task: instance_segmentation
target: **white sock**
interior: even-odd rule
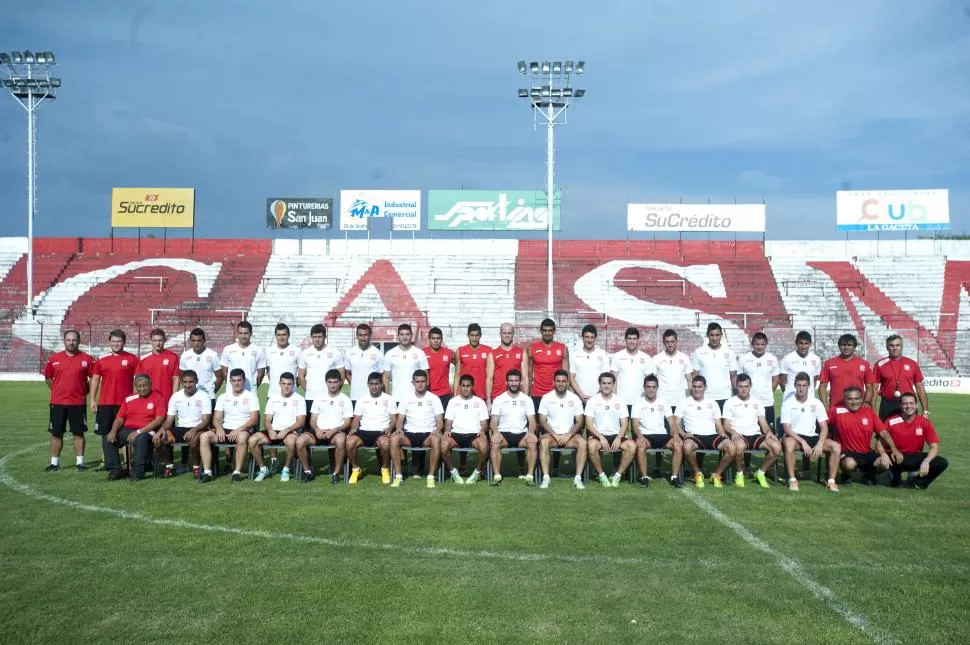
[[[51,465],[58,466],[59,466],[59,456],[57,457],[51,457]]]
[[[268,467],[264,466],[260,468],[260,472],[263,473],[268,473],[269,471]]]
[[[395,479],[399,479],[403,480],[403,475],[399,473],[395,475]]]
[[[166,464],[166,468],[173,469],[174,469],[174,464]]]
[[[84,461],[84,457],[82,456],[76,456],[76,465],[83,465]]]
[[[282,470],[284,472],[290,473],[290,470],[288,466],[284,466]]]
[[[450,474],[454,475],[458,475],[459,474],[457,468],[453,468],[450,472]]]
[[[205,469],[204,472],[205,475],[212,475],[212,471],[209,469]]]
[[[759,468],[756,472],[756,474],[763,475],[765,475],[765,472],[761,469]]]
[[[835,479],[829,478],[827,481],[827,483],[835,483]]]
[[[235,475],[241,475],[241,472],[237,470],[234,470],[232,474]]]

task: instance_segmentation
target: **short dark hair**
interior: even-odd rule
[[[468,374],[463,374],[459,379],[459,384],[469,384],[474,385],[474,379],[472,375]]]
[[[237,330],[240,329],[245,329],[251,332],[253,328],[251,323],[249,321],[243,320],[237,324]]]
[[[467,333],[477,332],[480,333],[482,332],[481,326],[477,323],[472,323],[468,325],[467,329]]]
[[[181,372],[181,379],[187,376],[197,381],[198,381],[198,375],[194,370],[188,369]]]
[[[370,372],[367,378],[367,382],[369,383],[374,380],[382,381],[382,376],[381,372]]]
[[[568,380],[569,374],[568,370],[560,369],[554,373],[554,378],[561,376],[565,376]]]
[[[800,372],[795,375],[794,382],[797,383],[802,382],[811,383],[811,378],[809,374],[805,372]]]
[[[398,332],[405,331],[413,332],[412,326],[408,323],[403,323],[398,326],[397,330]]]
[[[766,334],[762,332],[756,332],[752,337],[752,343],[756,341],[761,340],[765,341],[766,343],[768,342],[768,338]]]
[[[413,372],[412,377],[412,381],[414,378],[421,377],[427,379],[428,377],[428,373],[426,370],[422,369],[418,369]]]
[[[802,330],[797,333],[795,338],[795,342],[806,341],[810,343],[812,342],[812,335],[807,331]]]
[[[898,340],[898,341],[902,341],[903,340],[901,335],[897,334],[893,334],[889,336],[888,336],[885,341],[887,346],[891,343]]]
[[[121,328],[117,328],[110,331],[108,335],[109,340],[112,338],[120,338],[124,342],[126,342],[126,334]]]
[[[627,328],[624,334],[624,338],[631,336],[638,338],[640,337],[640,331],[635,327],[631,327],[633,326]]]
[[[651,382],[653,383],[657,383],[659,386],[659,380],[656,375],[651,373],[652,374],[647,374],[644,379],[644,385]]]
[[[838,345],[850,343],[854,345],[854,346],[858,346],[858,341],[855,335],[846,333],[840,336],[838,340]]]
[[[587,333],[593,333],[594,337],[598,335],[597,329],[594,325],[590,324],[586,324],[581,331],[581,335],[585,335]]]
[[[161,336],[163,339],[167,338],[166,334],[164,330],[160,328],[153,328],[150,332],[149,338],[157,336]]]
[[[330,380],[343,380],[339,370],[334,368],[330,368],[325,374],[325,381]]]
[[[846,388],[845,388],[842,395],[843,399],[847,398],[850,393],[858,393],[861,397],[863,393],[861,389],[855,386],[851,386]]]
[[[312,326],[310,330],[311,336],[315,334],[322,333],[326,338],[327,332],[326,328],[322,323],[317,323]]]
[[[703,375],[697,374],[692,379],[692,384],[695,382],[699,382],[706,386],[707,382],[705,377]]]
[[[205,341],[206,337],[206,333],[201,327],[197,327],[192,329],[190,333],[190,337],[193,336],[201,336]]]
[[[737,375],[736,379],[736,383],[751,383],[751,376],[745,373],[742,373]]]
[[[602,379],[607,378],[609,378],[614,384],[615,382],[615,375],[611,372],[603,372],[598,376],[597,381],[598,382],[602,381]]]
[[[514,368],[509,370],[506,374],[506,379],[513,376],[517,377],[521,379],[522,375],[522,371],[516,368]]]
[[[230,371],[229,376],[230,379],[237,377],[241,377],[245,379],[246,378],[246,374],[244,370],[240,368],[235,368]]]
[[[545,327],[546,328],[550,328],[555,329],[556,325],[553,319],[547,317],[541,321],[540,325],[540,329]]]
[[[78,330],[71,328],[73,329],[68,329],[63,332],[62,337],[65,340],[68,335],[68,334],[72,334],[72,333],[77,335],[79,342],[81,338],[80,332]]]
[[[706,333],[709,334],[713,331],[721,331],[723,334],[723,329],[719,323],[715,322],[712,322],[708,324]]]
[[[279,331],[286,331],[289,335],[290,331],[290,328],[285,323],[281,322],[279,322],[275,327],[274,332]]]
[[[917,401],[917,397],[914,393],[910,392],[906,392],[901,395],[900,399],[911,398],[914,402]]]
[[[662,335],[662,339],[666,339],[672,337],[676,339],[678,338],[677,332],[675,330],[671,329],[667,329]]]
[[[443,338],[443,333],[441,329],[438,327],[433,327],[429,330],[428,335],[429,337],[436,334],[442,336]]]
[[[366,323],[361,323],[356,326],[356,331],[367,331],[368,333],[372,333],[372,329],[370,325]]]
[[[295,381],[295,378],[292,372],[284,372],[279,376],[279,381],[283,381],[286,380],[291,381]]]

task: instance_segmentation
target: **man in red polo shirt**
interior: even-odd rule
[[[135,372],[146,374],[151,380],[156,391],[161,394],[167,403],[174,392],[178,390],[181,371],[179,366],[180,358],[172,351],[165,348],[166,336],[164,330],[157,328],[150,332],[151,351],[140,358]]]
[[[485,400],[486,396],[486,370],[487,362],[493,348],[480,344],[482,332],[479,324],[473,323],[468,326],[467,336],[469,344],[458,348],[456,361],[458,378],[465,375],[470,375],[474,378],[473,395]],[[453,395],[458,397],[459,391],[458,380],[456,377]]]
[[[513,369],[522,370],[524,353],[522,348],[513,345],[514,335],[514,326],[510,323],[502,323],[500,330],[500,345],[494,349],[487,359],[486,372],[486,402],[490,407],[493,400],[507,390],[506,377],[509,371]]]
[[[543,396],[554,389],[554,375],[559,369],[569,370],[568,350],[564,344],[554,340],[556,328],[555,322],[549,318],[545,318],[540,324],[540,331],[541,339],[528,347],[523,367],[524,380],[532,386],[529,390],[537,410]]]
[[[855,387],[863,391],[863,403],[871,408],[875,396],[874,385],[876,381],[869,364],[863,359],[855,354],[858,342],[855,336],[851,334],[844,334],[838,340],[840,355],[829,359],[822,366],[819,381],[819,398],[827,409],[843,403],[843,392],[850,387]]]
[[[124,350],[126,339],[125,331],[115,328],[109,334],[108,342],[110,351],[96,361],[93,368],[89,391],[89,408],[95,415],[95,434],[104,436],[111,430],[116,416],[126,398],[134,393],[133,382],[139,357]],[[104,463],[97,470],[105,470]]]
[[[844,390],[844,404],[833,406],[829,412],[829,424],[842,448],[841,463],[845,482],[857,468],[862,473],[864,482],[875,483],[874,469],[887,470],[894,464],[902,463],[903,456],[897,448],[890,434],[885,429],[881,421],[871,408],[863,405],[863,393],[860,388],[852,386]],[[877,452],[873,447],[873,438],[874,434],[889,450],[891,456],[881,449]]]
[[[59,470],[59,459],[63,444],[63,438],[68,425],[70,424],[76,458],[76,467],[78,471],[86,470],[83,460],[87,427],[85,398],[88,391],[89,379],[95,360],[89,355],[79,350],[80,336],[78,331],[71,329],[63,333],[64,351],[52,354],[47,361],[43,373],[50,392],[49,432],[51,436],[51,460],[45,471],[50,472]]]
[[[432,327],[428,333],[429,347],[422,348],[428,359],[429,366],[428,371],[428,391],[438,396],[441,401],[443,408],[447,408],[447,404],[453,394],[453,385],[451,377],[451,367],[456,363],[456,353],[443,345],[443,331],[437,327]]]
[[[110,430],[102,439],[102,446],[105,458],[105,467],[109,472],[108,479],[112,481],[123,478],[125,474],[121,467],[118,449],[127,445],[133,445],[132,468],[131,476],[133,480],[141,479],[144,475],[150,457],[154,433],[161,428],[166,418],[167,403],[159,393],[153,390],[152,382],[147,375],[139,374],[134,378],[135,394],[127,397],[122,403]]]
[[[912,481],[912,487],[922,490],[926,488],[948,468],[948,461],[939,454],[939,439],[931,420],[917,414],[917,396],[912,393],[904,393],[900,399],[901,412],[889,418],[885,426],[903,457],[902,461],[892,466],[892,486],[900,486],[902,471],[916,471],[917,475]],[[923,452],[925,445],[929,445],[929,452]],[[877,450],[881,450],[881,446],[877,446]]]
[[[927,398],[923,383],[924,378],[918,363],[903,355],[903,341],[901,335],[894,334],[885,339],[889,356],[876,362],[873,367],[874,376],[878,386],[878,394],[881,398],[879,416],[883,421],[900,412],[902,393],[915,393],[923,409],[923,415],[929,417]]]

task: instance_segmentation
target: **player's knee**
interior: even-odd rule
[[[847,457],[842,460],[841,464],[843,469],[850,472],[856,470],[857,464],[855,460]]]

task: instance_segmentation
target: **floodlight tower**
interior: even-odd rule
[[[531,77],[533,81],[530,88],[518,88],[518,96],[530,102],[533,112],[535,129],[541,116],[547,127],[547,184],[546,188],[548,216],[547,223],[548,242],[547,291],[547,316],[552,317],[554,312],[553,283],[553,256],[554,170],[555,166],[554,129],[557,124],[567,123],[566,113],[572,99],[583,98],[586,90],[573,88],[571,84],[572,75],[584,74],[585,61],[527,61],[521,60],[517,63],[518,71],[524,76]]]
[[[50,51],[34,53],[28,50],[21,51],[0,52],[0,69],[6,74],[7,78],[2,79],[2,85],[27,112],[28,171],[28,220],[27,275],[27,310],[33,318],[33,226],[35,203],[35,161],[36,135],[35,112],[41,104],[56,97],[56,92],[61,86],[61,80],[51,75],[52,67],[56,64],[54,54]]]

